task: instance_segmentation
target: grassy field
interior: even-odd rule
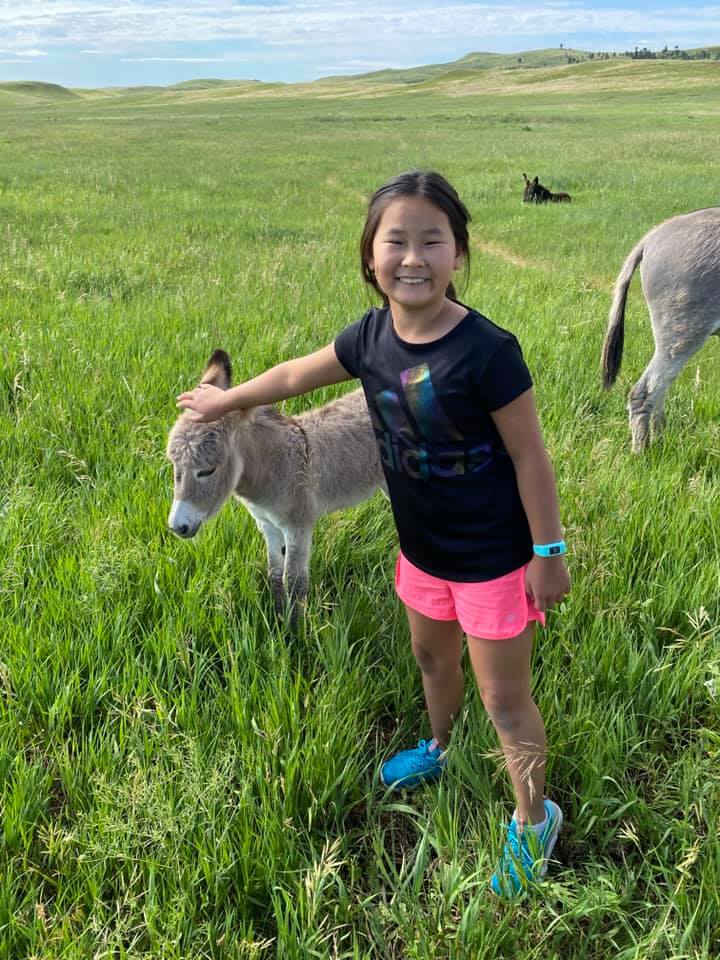
[[[442,77],[409,86],[364,80],[270,89],[256,85],[64,95],[42,87],[0,90],[0,798],[0,958],[151,960],[263,958],[622,960],[709,960],[720,951],[720,625],[720,344],[715,337],[686,369],[667,400],[668,430],[642,459],[630,455],[625,397],[652,353],[649,325],[637,278],[631,290],[624,367],[612,393],[600,392],[599,359],[613,281],[627,252],[649,227],[673,214],[720,203],[717,163],[720,63],[602,63]],[[427,734],[420,680],[391,581],[396,545],[383,498],[323,520],[316,534],[310,602],[303,629],[294,639],[272,615],[261,538],[241,506],[229,506],[195,543],[179,542],[165,530],[172,480],[162,452],[179,390],[192,385],[214,347],[227,348],[240,378],[326,342],[367,308],[355,255],[367,196],[385,178],[412,166],[439,168],[456,186],[472,212],[472,274],[463,298],[518,335],[536,380],[539,409],[558,480],[575,589],[535,646],[535,689],[551,742],[548,789],[567,815],[554,866],[542,894],[517,906],[498,903],[486,889],[512,800],[492,732],[470,681],[442,785],[399,797],[384,795],[375,772],[382,756]],[[522,206],[522,172],[574,197],[572,205]],[[336,393],[286,403],[294,411]]]

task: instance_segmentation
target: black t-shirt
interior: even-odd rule
[[[532,540],[519,493],[513,464],[489,413],[504,406],[531,387],[532,380],[515,337],[472,309],[449,333],[430,343],[418,344],[402,341],[395,331],[389,309],[373,308],[359,321],[344,329],[335,340],[335,352],[342,366],[361,381],[369,407],[403,554],[417,567],[435,576],[461,582],[485,581],[499,577],[525,564],[532,556]]]

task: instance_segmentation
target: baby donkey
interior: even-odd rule
[[[170,529],[181,538],[193,538],[204,521],[215,515],[232,494],[242,501],[250,512],[266,541],[270,583],[276,610],[284,611],[289,594],[293,621],[297,615],[297,603],[307,596],[310,551],[313,528],[321,515],[359,503],[385,485],[368,409],[361,390],[356,390],[328,404],[291,418],[271,406],[235,411],[212,423],[196,423],[184,412],[170,431],[166,452],[174,468],[174,498],[168,521]],[[231,364],[227,353],[216,350],[200,380],[226,390],[231,384]]]

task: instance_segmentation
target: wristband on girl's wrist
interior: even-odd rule
[[[564,540],[557,541],[545,544],[533,544],[533,550],[534,554],[541,557],[550,557],[562,555],[567,553],[567,548]]]

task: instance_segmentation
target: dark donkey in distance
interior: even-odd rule
[[[523,202],[541,203],[550,202],[571,202],[571,198],[569,194],[565,192],[553,193],[540,183],[536,175],[532,181],[528,179],[527,174],[523,173],[525,184]]]

